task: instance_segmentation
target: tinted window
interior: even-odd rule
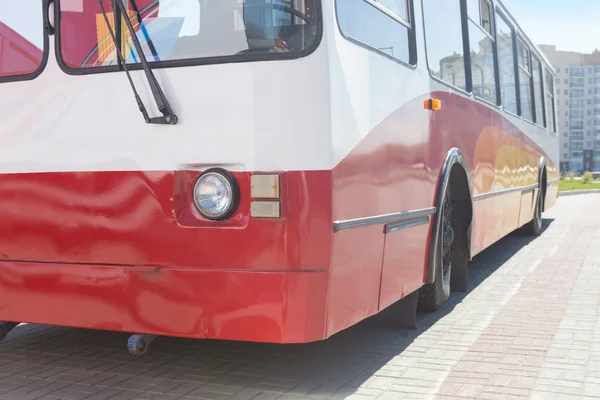
[[[460,0],[423,0],[425,29],[428,63],[432,75],[458,88],[466,90],[466,79],[460,4]]]
[[[529,50],[519,38],[518,40],[517,47],[518,51],[519,69],[520,96],[521,98],[521,114],[523,118],[529,121],[533,121],[533,103],[532,98],[531,75],[530,67],[531,63],[530,53]]]
[[[478,12],[475,19],[470,15],[474,15],[469,11],[469,34],[473,87],[473,91],[474,95],[485,100],[493,103],[497,103],[496,87],[495,61],[494,50],[494,43],[484,26],[490,27],[491,21],[484,22],[483,18],[483,14]],[[489,5],[486,1],[477,2],[477,6],[481,5],[481,9],[489,9]],[[472,1],[468,4],[473,5]]]
[[[336,0],[338,20],[341,32],[346,36],[375,50],[407,64],[415,64],[414,54],[412,54],[411,35],[410,29],[396,19],[363,0]],[[389,1],[390,9],[396,2]]]
[[[534,88],[535,98],[536,122],[540,125],[546,127],[546,118],[545,118],[543,101],[544,97],[544,93],[542,85],[542,70],[540,61],[535,57],[532,59]]]
[[[0,78],[32,74],[40,68],[44,54],[44,30],[42,4],[41,0],[20,0],[12,2],[9,7],[7,1],[2,3],[0,15]]]
[[[517,104],[516,80],[515,71],[515,58],[513,46],[514,36],[512,29],[499,14],[496,19],[497,27],[497,43],[500,77],[501,97],[504,109],[514,114],[518,113]]]
[[[193,0],[130,0],[125,2],[133,26],[148,61],[168,61],[238,55],[276,54],[299,52],[313,45],[317,38],[316,0],[293,2],[289,0],[223,0],[215,1]],[[72,68],[85,68],[118,64],[114,44],[98,3],[90,0],[76,2],[61,0],[61,11],[60,39],[62,58]],[[120,18],[113,11],[112,0],[102,0],[112,27],[121,26],[121,32],[116,34],[126,63],[139,63],[139,57],[131,40],[131,35],[122,16],[119,25],[114,22]]]

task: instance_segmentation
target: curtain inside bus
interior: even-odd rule
[[[316,0],[121,0],[126,2],[129,15],[148,61],[169,61],[251,54],[271,54],[297,52],[310,48],[317,40],[317,27]],[[72,68],[86,68],[116,64],[118,60],[114,46],[97,1],[71,0],[60,0],[60,54],[66,65]],[[124,22],[115,24],[117,18],[112,7],[112,0],[103,0],[104,7],[108,13],[112,28],[121,27],[119,37],[122,51],[127,63],[139,63],[139,58],[131,42],[131,37]],[[138,13],[143,21],[140,25]]]

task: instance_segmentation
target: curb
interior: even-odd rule
[[[591,194],[600,194],[600,189],[592,189],[588,190],[575,190],[571,191],[559,192],[559,197],[570,196],[578,195]]]

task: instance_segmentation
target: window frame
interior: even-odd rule
[[[532,60],[533,52],[531,51],[531,47],[523,36],[521,32],[518,32],[516,36],[517,40],[515,44],[516,48],[516,61],[518,74],[516,74],[518,82],[519,90],[519,97],[521,93],[521,76],[520,71],[526,72],[529,77],[530,91],[532,110],[532,119],[530,120],[523,116],[523,105],[520,97],[520,116],[524,121],[534,125],[536,125],[536,114],[535,95],[533,77],[532,64]],[[519,41],[521,42],[524,49],[527,54],[528,58],[528,71],[520,65],[518,48],[519,44]]]
[[[204,57],[189,58],[178,60],[153,61],[148,57],[148,65],[153,69],[164,69],[233,63],[248,63],[257,62],[294,60],[304,58],[315,52],[320,46],[322,42],[324,33],[324,17],[323,13],[322,0],[315,0],[315,7],[317,27],[315,41],[312,45],[300,51],[287,53],[255,54],[250,54]],[[125,72],[119,61],[115,65],[83,68],[79,67],[75,68],[68,65],[63,58],[61,43],[62,32],[61,23],[61,0],[53,0],[54,6],[54,48],[56,60],[59,67],[65,74],[76,76],[120,72]],[[129,71],[134,71],[143,70],[143,66],[139,63],[126,64]],[[120,25],[121,17],[120,11],[116,10],[115,15],[115,26]]]
[[[500,92],[501,102],[501,107],[503,111],[517,118],[521,118],[521,103],[519,75],[517,72],[519,67],[519,63],[517,51],[517,46],[518,32],[514,25],[510,20],[509,16],[505,14],[503,10],[496,5],[494,9],[494,21],[496,21],[497,17],[500,17],[506,25],[510,28],[512,37],[513,67],[513,71],[514,79],[517,110],[516,114],[504,108],[504,103]],[[499,58],[498,59],[498,83],[500,86],[500,73]],[[497,47],[496,48],[496,56],[499,57]],[[497,30],[494,34],[497,35]],[[495,22],[494,26],[496,26]]]
[[[491,34],[484,29],[480,22],[473,21],[469,15],[468,5],[467,0],[460,0],[461,9],[463,25],[463,35],[465,67],[466,70],[465,73],[468,92],[475,98],[499,109],[501,105],[499,62],[497,43],[496,20],[494,10],[494,5],[488,0],[478,0],[479,6],[479,18],[483,19],[481,3],[484,2],[489,5],[491,14],[490,25]],[[496,101],[492,102],[484,98],[475,95],[473,88],[474,88],[472,71],[473,66],[472,63],[470,40],[471,38],[469,32],[470,23],[473,23],[485,35],[492,40],[492,50],[494,62],[494,75],[496,95]]]
[[[545,97],[551,96],[552,100],[552,121],[546,121],[547,129],[551,134],[558,135],[558,120],[556,114],[556,97],[554,91],[555,89],[553,85],[550,89],[547,86],[547,80],[545,79],[544,78],[543,83]],[[546,75],[550,76],[552,82],[554,82],[555,75],[552,74],[550,68],[546,65],[542,65],[542,73],[546,79]],[[569,121],[567,119],[565,127],[569,127],[568,126]],[[545,99],[543,103],[546,103]]]
[[[50,48],[49,37],[52,32],[48,18],[49,14],[50,4],[50,0],[44,0],[41,2],[42,22],[43,47],[42,50],[43,54],[39,65],[36,70],[26,74],[18,74],[0,77],[0,84],[5,83],[30,81],[33,80],[40,76],[45,69],[48,63]],[[7,26],[12,29],[8,24]]]
[[[401,16],[395,13],[395,12],[379,2],[379,0],[362,0],[378,9],[385,14],[403,25],[410,30],[414,28],[411,22],[414,21],[414,15],[412,15],[412,6],[413,0],[405,0],[407,5],[407,14],[410,20],[410,22],[406,20]]]
[[[335,6],[335,15],[337,30],[344,39],[364,49],[372,52],[413,70],[416,70],[418,66],[418,60],[417,41],[414,11],[414,0],[406,0],[408,11],[408,16],[411,21],[406,21],[400,16],[396,14],[391,10],[384,6],[372,0],[360,0],[368,5],[373,7],[386,16],[394,20],[404,26],[408,32],[408,37],[409,61],[408,63],[392,56],[359,40],[347,35],[342,28],[339,20],[338,5],[342,0],[334,0]]]
[[[466,88],[464,89],[447,82],[442,79],[437,77],[432,73],[428,52],[425,15],[425,1],[421,0],[421,11],[423,31],[423,40],[425,52],[426,67],[430,78],[441,84],[466,95],[471,96],[472,90],[470,87],[471,75],[471,71],[467,69],[465,49],[465,41],[468,39],[465,37],[464,20],[464,11],[466,8],[464,5],[466,0],[457,0],[459,4],[461,20],[461,33],[463,44],[463,60],[465,71],[465,78]]]
[[[535,118],[535,122],[539,127],[543,128],[547,128],[548,125],[547,120],[545,95],[546,93],[544,79],[544,72],[545,66],[540,57],[536,54],[531,55],[532,63],[532,74],[533,86],[535,86],[535,81],[533,78],[533,74],[535,74],[533,67],[533,61],[537,62],[539,67],[540,77],[539,75],[540,83],[540,87],[542,91],[541,96],[542,122],[540,125],[540,121],[537,121],[537,105],[535,101],[535,95],[536,87],[533,88],[534,94],[534,100]]]
[[[491,23],[494,36],[491,35],[481,27],[479,23],[476,23],[479,29],[492,39],[493,43],[493,55],[495,64],[494,68],[497,104],[495,104],[483,98],[476,96],[473,91],[473,82],[470,50],[469,21],[472,21],[468,15],[467,0],[457,0],[460,10],[462,39],[463,43],[463,59],[465,71],[465,89],[460,88],[435,76],[432,71],[429,65],[429,59],[427,51],[427,43],[425,15],[425,9],[424,2],[421,2],[421,9],[424,37],[425,56],[428,73],[431,79],[441,84],[466,95],[476,100],[480,101],[497,109],[503,109],[501,103],[502,103],[500,89],[499,66],[499,61],[497,47],[497,39],[495,30],[496,22],[495,5],[489,0],[478,0],[488,2],[492,15]],[[515,114],[508,112],[512,115]]]

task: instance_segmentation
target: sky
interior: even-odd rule
[[[0,16],[0,20],[11,28],[16,30],[20,34],[24,36],[25,38],[39,47],[43,45],[43,14],[40,0],[19,0],[15,3],[11,0],[0,0],[0,9],[10,7],[10,12],[6,12]]]
[[[556,45],[558,50],[591,53],[597,48],[600,50],[600,6],[600,0],[502,0],[505,5],[531,40],[538,45],[543,44]]]

